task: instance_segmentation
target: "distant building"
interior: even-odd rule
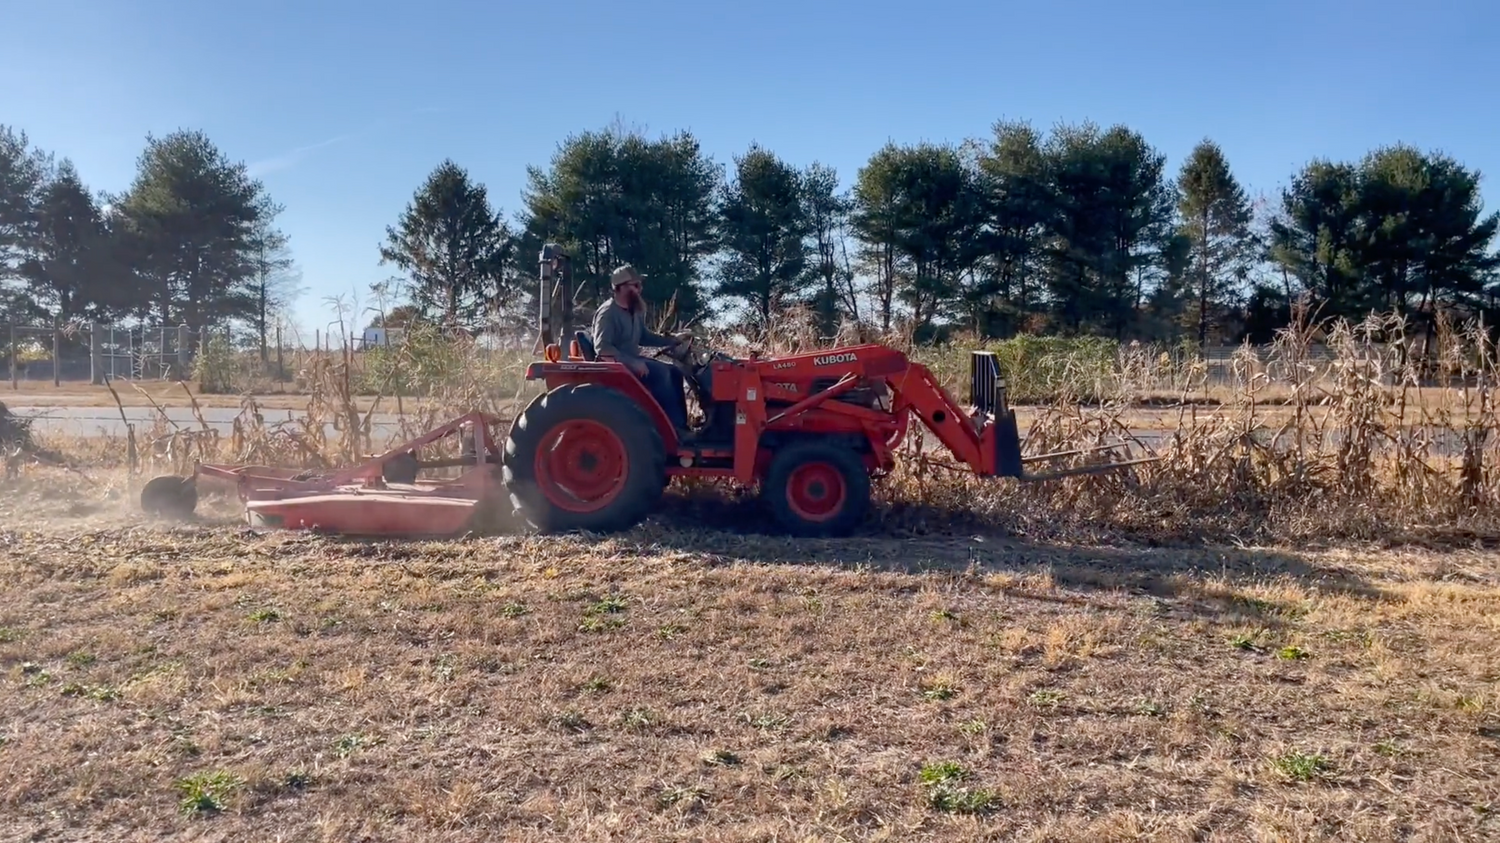
[[[398,327],[387,328],[383,327],[366,327],[360,344],[361,348],[385,346],[400,342],[405,329]]]

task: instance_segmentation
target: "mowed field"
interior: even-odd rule
[[[363,542],[244,530],[232,505],[209,501],[196,524],[149,523],[137,515],[124,475],[28,468],[0,498],[0,838],[48,840],[1193,840],[1500,840],[1500,556],[1483,541],[1429,547],[1349,545],[1332,549],[1060,544],[964,530],[878,531],[839,541],[796,541],[748,531],[750,504],[713,511],[676,499],[634,532],[606,538],[495,537],[448,542]]]

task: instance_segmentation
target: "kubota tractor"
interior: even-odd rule
[[[622,363],[598,359],[587,332],[574,332],[566,359],[561,352],[561,333],[571,329],[571,282],[567,256],[554,245],[542,251],[541,339],[545,360],[528,366],[526,379],[545,382],[545,390],[518,415],[501,450],[502,479],[516,513],[538,531],[615,531],[633,526],[656,505],[672,476],[727,477],[754,488],[783,527],[795,536],[834,536],[848,533],[860,522],[871,501],[871,479],[893,469],[896,451],[914,417],[976,475],[1035,480],[1102,471],[1149,460],[1127,460],[1036,475],[1025,472],[1024,464],[1089,452],[1074,451],[1023,458],[1014,411],[1006,406],[1004,385],[993,353],[971,352],[969,407],[961,407],[926,368],[895,349],[873,343],[780,357],[739,359],[689,343],[665,355],[679,369],[705,417],[690,443],[679,441],[670,419],[640,380]],[[553,337],[553,313],[561,315],[561,330]]]

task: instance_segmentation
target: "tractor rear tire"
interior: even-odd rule
[[[610,532],[625,530],[640,522],[660,500],[666,482],[665,445],[652,420],[638,404],[619,391],[596,383],[563,386],[534,399],[516,420],[505,443],[501,474],[517,517],[530,528],[546,534],[575,531]]]
[[[845,537],[860,525],[872,502],[869,472],[859,454],[850,448],[813,441],[804,441],[791,444],[779,450],[771,462],[761,488],[761,496],[778,522],[796,537]]]

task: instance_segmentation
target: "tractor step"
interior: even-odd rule
[[[713,443],[692,443],[679,446],[677,450],[676,458],[679,465],[684,468],[697,466],[702,467],[705,462],[723,462],[732,464],[734,453],[732,445]]]

